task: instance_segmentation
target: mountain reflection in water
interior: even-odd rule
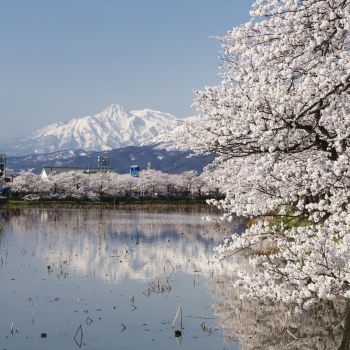
[[[243,230],[243,221],[237,218],[233,223],[221,224],[203,221],[201,213],[95,210],[54,210],[24,209],[10,212],[0,212],[0,285],[1,289],[0,310],[0,345],[7,349],[52,350],[78,348],[73,338],[78,326],[82,325],[84,337],[82,347],[88,349],[164,349],[215,350],[286,349],[349,350],[350,324],[350,308],[342,301],[320,305],[318,309],[300,314],[293,313],[293,307],[259,300],[238,301],[239,290],[233,288],[234,278],[230,273],[230,261],[216,262],[213,257],[213,248],[234,232]],[[184,310],[184,330],[182,339],[175,339],[171,325],[179,304]],[[40,337],[41,332],[47,332],[47,340]]]
[[[224,239],[242,227],[242,220],[238,220],[233,224],[220,224],[203,221],[201,215],[188,213],[157,213],[144,211],[73,210],[23,210],[20,215],[11,218],[8,228],[12,232],[13,238],[19,241],[26,240],[33,255],[40,257],[44,261],[49,262],[51,267],[62,265],[63,261],[69,263],[70,269],[84,275],[90,274],[110,282],[117,282],[125,278],[139,280],[147,280],[151,277],[158,276],[162,274],[167,261],[171,262],[174,268],[181,268],[184,272],[191,273],[198,270],[207,275],[212,270],[213,256],[213,248]]]
[[[83,340],[81,346],[87,349],[135,349],[140,348],[165,349],[178,349],[179,345],[184,349],[199,350],[227,349],[238,350],[239,344],[235,341],[227,340],[222,334],[212,310],[212,298],[209,293],[208,282],[215,275],[217,266],[213,257],[213,248],[235,231],[242,230],[243,221],[238,219],[232,223],[222,225],[202,220],[208,213],[196,213],[105,210],[60,210],[23,209],[1,213],[2,230],[0,234],[0,281],[2,297],[0,301],[0,344],[7,349],[52,349],[73,348],[77,346],[74,336],[80,325],[83,332]],[[171,326],[178,306],[182,305],[184,329],[179,339],[174,337],[174,330]],[[42,332],[47,335],[45,342],[41,336]],[[175,329],[179,327],[179,320],[175,321]]]

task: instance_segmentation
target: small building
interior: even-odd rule
[[[43,180],[48,180],[49,176],[55,175],[63,173],[74,172],[79,172],[83,173],[87,175],[90,175],[103,172],[111,171],[111,169],[102,168],[87,168],[67,167],[47,166],[45,167],[43,167],[43,168],[40,175]]]
[[[139,175],[140,169],[138,165],[132,165],[130,168],[130,175],[134,177],[139,177]]]

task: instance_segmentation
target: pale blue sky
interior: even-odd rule
[[[219,43],[208,36],[225,34],[231,28],[245,22],[248,18],[252,0],[0,0],[0,128],[7,131],[0,135],[0,139],[14,137],[54,122],[95,113],[113,103],[123,104],[127,109],[154,108],[181,116],[194,115],[192,108],[193,90],[217,83]]]

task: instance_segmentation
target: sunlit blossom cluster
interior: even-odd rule
[[[191,121],[184,128],[188,131],[178,136],[178,143],[199,153],[218,153],[218,158],[207,170],[206,177],[226,194],[225,200],[212,202],[224,210],[228,218],[233,214],[261,218],[241,236],[234,236],[217,249],[221,258],[244,251],[250,250],[250,264],[255,268],[249,271],[236,264],[233,268],[241,278],[236,283],[243,286],[248,297],[265,297],[286,302],[295,302],[306,307],[321,299],[332,300],[339,297],[350,297],[350,127],[350,0],[259,0],[254,3],[250,21],[219,38],[222,44],[221,84],[198,92],[194,105],[200,114],[199,120]]]

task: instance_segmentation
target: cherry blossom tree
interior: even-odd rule
[[[32,194],[41,194],[51,198],[67,198],[99,200],[107,197],[112,198],[120,198],[165,197],[199,197],[210,192],[210,186],[204,178],[192,171],[186,172],[182,174],[172,174],[164,173],[157,170],[151,169],[140,172],[140,177],[133,177],[128,174],[119,174],[112,172],[106,172],[94,174],[87,174],[81,171],[76,171],[64,172],[52,175],[47,180],[42,180],[39,176],[29,172],[25,172],[17,178],[12,187],[13,191],[21,195]]]
[[[130,174],[122,174],[118,176],[118,185],[120,196],[121,197],[134,197],[139,193],[138,186],[138,179],[134,177],[130,176]]]
[[[226,196],[223,201],[211,201],[225,211],[228,218],[233,214],[263,217],[241,236],[235,236],[217,249],[222,258],[245,251],[253,251],[250,256],[251,271],[234,264],[234,270],[240,277],[236,284],[245,286],[246,296],[270,298],[287,302],[295,302],[306,308],[320,299],[332,300],[338,297],[350,298],[350,190],[350,34],[350,0],[255,0],[250,21],[221,37],[223,62],[220,72],[222,84],[198,92],[194,105],[200,114],[199,120],[190,121],[176,137],[179,145],[192,149],[198,153],[218,153],[218,157],[206,173]]]
[[[88,197],[89,183],[88,176],[80,172],[74,171],[69,172],[57,174],[50,177],[49,181],[51,188],[52,193],[61,195],[66,197],[70,197],[80,199]]]
[[[30,171],[25,171],[18,176],[14,178],[12,185],[11,183],[11,188],[12,192],[23,196],[24,195],[31,194],[39,196],[44,197],[48,195],[50,191],[50,186],[47,182],[42,180],[40,176],[37,175]]]
[[[170,175],[153,169],[149,169],[141,172],[138,181],[138,186],[141,196],[155,197],[159,195],[161,196],[166,195],[167,191],[167,181]]]
[[[112,190],[112,179],[113,175],[109,172],[100,172],[102,173],[98,173],[91,176],[90,183],[91,189],[94,193],[98,195],[99,199],[101,199],[105,196],[111,194]]]

